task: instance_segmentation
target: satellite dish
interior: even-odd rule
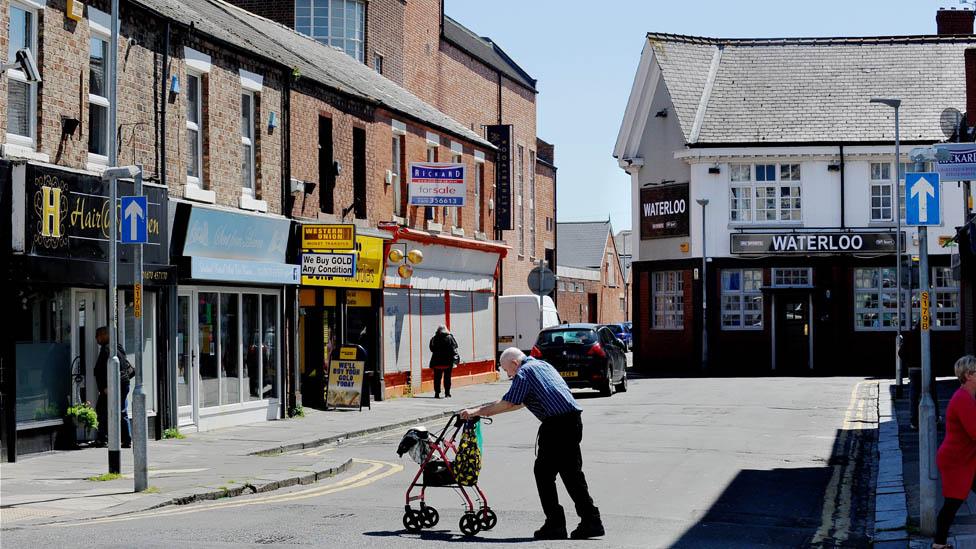
[[[941,129],[946,139],[952,139],[956,134],[958,132],[962,116],[961,112],[957,109],[953,108],[947,108],[942,111],[940,118],[940,123]]]

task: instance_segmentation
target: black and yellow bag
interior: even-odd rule
[[[453,463],[453,471],[458,484],[464,486],[472,486],[476,484],[479,476],[482,464],[482,458],[475,431],[475,425],[469,423],[464,426],[458,449],[457,455]]]

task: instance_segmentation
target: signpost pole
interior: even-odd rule
[[[544,268],[544,260],[540,258],[538,270],[539,286],[539,324],[540,332],[544,327],[544,312],[542,287],[542,283]]]
[[[133,393],[132,442],[134,466],[134,491],[141,492],[148,488],[148,456],[146,404],[142,363],[144,350],[143,293],[143,244],[134,244],[133,286],[135,337],[135,347],[129,352],[134,354],[135,382]],[[135,181],[135,196],[139,197],[143,196],[143,176],[142,165],[139,163]],[[143,219],[148,218],[148,211],[145,211]]]
[[[709,203],[709,199],[697,199],[696,201],[702,208],[702,271],[701,275],[702,279],[702,360],[701,369],[706,372],[708,365],[708,340],[707,317],[707,275],[706,271],[707,267],[706,230],[706,207]]]
[[[899,103],[894,107],[895,115],[895,158],[896,180],[894,193],[896,197],[895,206],[896,230],[896,285],[897,289],[896,298],[896,315],[898,320],[896,329],[895,348],[895,360],[896,398],[901,398],[903,394],[903,370],[900,355],[900,350],[903,342],[902,329],[903,324],[902,303],[903,299],[901,269],[902,262],[901,221],[901,193],[897,186],[901,178],[900,169],[900,138]]]

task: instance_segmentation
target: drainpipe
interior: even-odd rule
[[[293,202],[290,191],[291,170],[290,165],[291,160],[290,147],[291,142],[290,121],[290,102],[292,70],[286,67],[283,71],[282,87],[281,140],[282,153],[281,182],[281,202],[284,215],[288,218],[293,218]],[[291,370],[290,397],[293,409],[302,406],[302,401],[300,385],[298,337],[299,315],[299,286],[286,286],[284,294],[285,298],[285,320],[291,324],[291,330],[284,332],[290,335],[289,340],[291,344],[290,353]],[[282,399],[282,417],[287,417],[287,403]]]
[[[846,185],[845,176],[844,144],[839,145],[840,165],[840,211],[841,221],[840,225],[842,229],[846,227],[845,204],[845,183]]]
[[[166,287],[167,305],[168,313],[165,317],[167,326],[166,335],[168,345],[165,392],[166,412],[161,419],[165,419],[165,425],[159,425],[160,428],[178,427],[177,365],[177,339],[178,289],[175,285]],[[166,18],[162,57],[162,78],[160,84],[160,112],[161,120],[158,145],[160,166],[159,176],[161,183],[168,188],[167,138],[168,84],[170,77],[169,68],[171,41],[171,21]],[[157,438],[162,435],[157,431]]]

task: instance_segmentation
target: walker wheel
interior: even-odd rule
[[[434,507],[425,506],[421,509],[422,515],[422,525],[427,528],[431,528],[437,525],[439,521],[439,513]]]
[[[493,529],[497,524],[497,516],[494,511],[487,507],[479,510],[478,517],[481,529],[487,531]]]
[[[461,518],[459,522],[459,528],[464,535],[468,537],[476,536],[481,530],[481,524],[474,512],[466,512]]]
[[[422,530],[424,521],[424,514],[420,511],[411,509],[405,512],[403,516],[402,522],[405,528],[410,532],[418,532]]]

